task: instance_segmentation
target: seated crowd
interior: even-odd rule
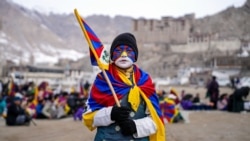
[[[60,119],[69,116],[73,116],[73,120],[82,120],[82,114],[85,110],[85,104],[87,97],[88,90],[90,86],[89,84],[82,86],[78,92],[73,89],[70,91],[52,90],[47,82],[43,82],[37,86],[32,82],[26,84],[21,86],[18,86],[14,83],[10,81],[5,86],[3,90],[0,95],[0,115],[6,119],[6,125],[10,126],[19,125],[29,125],[33,118],[38,119]],[[207,103],[200,99],[200,94],[198,93],[195,95],[187,93],[183,90],[179,96],[178,92],[172,87],[168,93],[163,90],[157,92],[159,98],[160,106],[165,122],[172,123],[183,122],[184,120],[180,111],[183,110],[215,110],[214,104],[208,100]],[[245,110],[250,111],[250,102],[246,100],[249,93],[249,87],[244,87],[237,89],[230,95],[224,93],[220,95],[216,104],[216,109],[225,111],[234,112],[240,112]]]
[[[181,92],[181,96],[178,95],[175,89],[172,88],[167,92],[163,90],[159,90],[157,93],[159,98],[160,103],[160,107],[164,118],[167,123],[175,123],[184,121],[184,119],[181,114],[180,110],[219,110],[224,111],[235,112],[250,111],[250,102],[246,99],[249,93],[249,87],[242,87],[238,89],[236,89],[230,96],[226,93],[224,93],[220,94],[216,103],[216,106],[214,106],[214,103],[210,101],[209,97],[205,97],[205,98],[201,100],[199,92],[195,95],[187,93],[187,95],[184,90]]]
[[[247,99],[247,97],[249,93],[249,87],[240,87],[242,88],[235,89],[235,91],[231,94],[224,93],[220,94],[216,103],[216,107],[214,109],[214,103],[210,101],[209,101],[208,97],[206,97],[207,101],[205,102],[200,100],[200,97],[198,92],[194,97],[192,94],[183,94],[182,97],[181,102],[180,102],[183,109],[186,110],[219,110],[232,112],[236,112],[249,111],[250,109],[250,103]]]
[[[1,92],[0,99],[0,112],[1,116],[5,118],[6,125],[10,126],[21,125],[29,125],[33,118],[38,119],[60,119],[69,116],[73,116],[75,120],[81,120],[81,116],[85,109],[85,103],[87,95],[87,88],[82,94],[72,89],[70,92],[64,91],[57,91],[50,89],[48,82],[42,82],[38,87],[32,82],[22,86],[21,87],[10,81],[5,87],[5,89]]]

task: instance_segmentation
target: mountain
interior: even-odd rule
[[[0,0],[0,47],[1,52],[0,54],[1,58],[14,61],[15,62],[22,62],[26,63],[30,62],[30,58],[34,58],[36,63],[48,62],[52,63],[56,63],[59,58],[67,58],[75,60],[85,56],[88,51],[88,47],[79,25],[73,13],[73,8],[72,10],[72,14],[66,15],[59,15],[51,13],[49,15],[40,13],[36,11],[32,11],[16,4],[9,0]],[[111,18],[107,16],[98,15],[94,15],[85,19],[89,25],[90,24],[93,29],[99,37],[104,42],[110,42],[115,35],[121,32],[126,31],[131,31],[132,23],[132,18],[128,17],[124,17],[118,16]]]
[[[3,0],[0,3],[0,34],[1,40],[0,42],[2,55],[0,56],[6,59],[10,59],[14,61],[22,60],[23,61],[28,61],[31,56],[34,55],[37,61],[41,60],[48,61],[56,61],[52,58],[56,56],[59,57],[64,57],[65,52],[73,53],[71,54],[75,56],[74,60],[84,55],[73,50],[67,46],[67,42],[58,36],[45,25],[41,21],[40,15],[36,12],[32,12],[9,1]]]
[[[242,7],[236,8],[232,6],[214,15],[209,16],[202,18],[196,20],[193,26],[194,27],[194,31],[204,33],[219,33],[219,38],[223,39],[232,38],[242,39],[245,38],[250,38],[250,11],[250,0],[247,0],[245,4]]]
[[[27,9],[14,3],[10,0],[0,0],[0,56],[1,60],[5,59],[17,62],[32,63],[31,59],[34,58],[34,63],[39,63],[46,62],[55,63],[60,59],[67,58],[75,61],[69,62],[76,68],[83,68],[83,67],[89,59],[85,57],[88,52],[88,47],[79,25],[73,13],[73,8],[72,10],[72,14],[63,14],[61,15],[52,13],[48,14],[41,13]],[[250,0],[247,0],[243,6],[238,8],[230,7],[216,14],[195,20],[192,25],[192,32],[207,33],[218,33],[220,39],[235,38],[239,39],[246,38],[250,38]],[[151,73],[156,76],[158,75],[164,76],[168,69],[176,71],[179,67],[183,65],[187,66],[191,63],[200,64],[205,64],[200,61],[200,54],[175,54],[171,52],[171,50],[159,48],[147,48],[139,51],[140,58],[138,64]],[[92,15],[84,18],[104,44],[110,44],[116,35],[122,32],[132,32],[133,26],[133,19],[128,16],[117,16],[113,18],[102,15]],[[155,66],[160,69],[151,68],[151,66]],[[87,67],[91,69],[91,65]]]
[[[82,32],[78,23],[73,13],[68,15],[56,15],[52,13],[52,14],[48,15],[44,15],[37,13],[37,14],[41,15],[39,16],[42,24],[43,24],[51,30],[51,31],[71,45],[71,47],[77,50],[82,51],[82,50],[87,51],[88,48],[83,48],[83,45],[86,45]],[[126,31],[131,31],[132,29],[132,21],[130,17],[126,17],[118,16],[111,18],[109,16],[97,15],[94,15],[84,18],[89,25],[91,25],[91,27],[102,41],[104,43],[110,43],[110,42],[116,34]]]

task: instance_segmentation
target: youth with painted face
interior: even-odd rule
[[[108,140],[106,141],[128,141],[132,140],[137,141],[161,141],[165,140],[165,129],[163,124],[161,111],[160,111],[158,98],[151,78],[149,74],[139,68],[135,63],[138,57],[138,50],[136,40],[134,35],[130,33],[122,33],[115,38],[111,44],[110,53],[111,64],[106,72],[120,102],[121,107],[116,106],[116,104],[111,92],[102,72],[98,74],[92,86],[87,103],[88,110],[83,115],[83,123],[91,130],[97,129],[94,141]]]

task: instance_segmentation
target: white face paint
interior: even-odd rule
[[[128,57],[119,57],[119,58],[115,60],[115,64],[119,67],[123,69],[126,69],[132,66],[134,62]]]

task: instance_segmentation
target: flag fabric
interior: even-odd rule
[[[175,103],[173,99],[170,99],[166,97],[164,100],[165,101],[160,102],[160,108],[161,108],[163,113],[163,117],[167,119],[168,123],[173,123],[174,118],[175,118],[178,113],[178,108],[177,108]]]
[[[76,9],[75,10],[75,14],[78,21],[82,29],[84,35],[88,43],[90,52],[90,57],[91,63],[93,66],[97,66],[101,69],[108,69],[109,59],[109,55],[107,51],[105,49],[102,43],[95,33],[94,32],[82,17],[80,17]]]
[[[16,91],[16,87],[17,87],[15,83],[14,84],[13,80],[11,80],[8,85],[8,95],[11,96],[15,96]]]
[[[142,97],[150,111],[152,119],[154,120],[157,125],[157,133],[151,136],[149,140],[165,140],[165,131],[163,122],[162,115],[159,105],[158,97],[157,97],[151,77],[147,73],[140,69],[134,64],[134,72],[133,76],[134,80],[134,84],[129,84],[130,80],[121,74],[114,65],[115,64],[110,64],[109,68],[106,72],[109,79],[116,93],[119,100],[129,93],[128,98],[131,94],[135,99],[137,96],[133,94],[138,93],[138,98]],[[89,97],[88,102],[87,100],[88,111],[83,115],[84,123],[90,130],[95,130],[92,126],[93,118],[93,113],[98,110],[104,107],[111,106],[115,105],[115,101],[110,90],[102,72],[98,74],[96,79],[92,86]],[[132,92],[135,90],[135,93]]]
[[[38,93],[38,88],[39,87],[35,86],[32,91],[33,91],[34,95],[34,98],[32,102],[35,106],[36,105],[38,104],[38,95],[39,91]]]

